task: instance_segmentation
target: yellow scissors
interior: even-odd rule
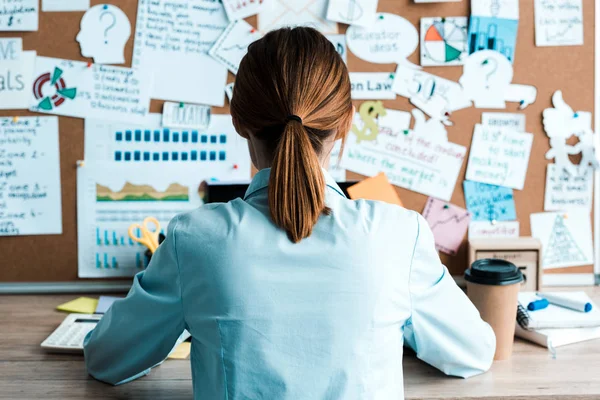
[[[155,252],[159,245],[159,237],[161,230],[161,226],[158,220],[154,217],[146,217],[141,225],[137,223],[130,225],[128,232],[129,236],[132,240],[145,246],[153,253]],[[154,225],[154,229],[150,230],[150,224]]]

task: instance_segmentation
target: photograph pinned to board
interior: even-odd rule
[[[342,34],[327,34],[326,37],[334,46],[339,55],[342,57],[343,61],[347,64],[347,53],[346,36]]]
[[[39,0],[21,0],[17,1],[13,0],[0,0],[0,27],[0,31],[37,31],[39,22]]]
[[[114,66],[90,64],[84,62],[42,57],[37,56],[35,64],[33,89],[30,95],[30,111],[80,118],[97,118],[115,121],[128,121],[132,123],[143,123],[149,111],[150,101],[150,92],[152,85],[152,76],[141,70]],[[115,91],[121,94],[115,97]]]
[[[151,97],[157,99],[217,106],[223,106],[225,101],[224,88],[227,82],[227,68],[207,54],[230,23],[221,2],[202,0],[155,0],[140,3],[138,9],[132,66],[136,68],[149,68],[147,74],[154,75]],[[166,7],[176,9],[178,13],[171,13],[155,20],[150,16],[161,15]],[[172,46],[173,42],[189,44],[185,46]],[[181,26],[190,27],[185,29],[180,29]],[[203,39],[198,41],[198,37]]]
[[[469,54],[484,50],[494,50],[500,52],[513,64],[514,60],[519,20],[519,0],[471,0],[471,15],[469,23]]]
[[[90,7],[90,0],[42,0],[42,12],[61,12],[82,11],[87,11]]]
[[[369,104],[360,112],[355,115],[353,130],[347,138],[341,165],[346,169],[367,176],[374,176],[383,171],[393,185],[434,197],[446,200],[451,199],[466,152],[465,147],[447,141],[416,136],[410,133],[411,114],[403,111],[386,109],[379,102],[364,102]]]
[[[436,250],[452,256],[456,254],[467,232],[471,219],[471,215],[467,210],[450,203],[430,197],[426,204],[422,214],[428,223],[434,235]]]
[[[368,62],[385,64],[390,63],[395,63],[409,65],[415,68],[421,68],[409,62],[407,59],[418,47],[419,37],[417,30],[409,21],[399,15],[387,13],[378,13],[372,24],[366,27],[351,25],[346,32],[346,38],[348,49],[358,57]]]
[[[526,118],[525,114],[513,113],[491,112],[482,112],[482,125],[493,127],[511,129],[518,132],[522,132],[526,131]]]
[[[0,165],[11,166],[0,174],[0,209],[2,209],[2,217],[0,223],[0,236],[35,235],[62,234],[62,215],[58,117],[2,117],[0,123]]]
[[[467,180],[486,183],[521,190],[523,189],[528,167],[533,139],[533,135],[530,133],[513,131],[509,129],[492,128],[476,123],[472,141],[466,175]]]
[[[351,98],[357,100],[392,100],[396,98],[396,94],[392,89],[394,73],[382,72],[351,72],[349,73],[351,84]]]
[[[429,17],[425,18],[421,18],[420,25],[420,62],[421,66],[448,66],[461,65],[468,54],[467,41],[467,17]]]
[[[366,26],[367,27],[373,23],[376,17],[378,4],[378,0],[329,0],[326,16],[328,20],[342,23],[350,25]]]
[[[80,23],[80,30],[76,37],[76,41],[79,43],[82,56],[94,59],[94,62],[98,64],[125,64],[125,47],[131,35],[131,24],[126,14],[117,6],[106,4],[100,4],[89,9],[83,16]]]
[[[16,60],[10,59],[0,60],[0,109],[5,110],[28,109],[33,78],[36,56],[36,51],[22,51]],[[3,45],[0,40],[0,47]]]
[[[264,4],[264,0],[222,0],[225,11],[229,20],[233,22],[234,21],[239,20],[255,15],[260,12],[261,9]]]
[[[209,51],[209,55],[222,64],[230,71],[234,74],[237,74],[240,62],[247,52],[250,44],[262,37],[262,34],[243,19],[231,22]]]
[[[394,81],[392,89],[399,95],[408,98],[413,105],[419,108],[432,118],[442,121],[446,125],[451,125],[449,118],[451,113],[458,110],[470,107],[472,103],[465,95],[460,85],[453,81],[419,70],[402,65],[398,65],[397,69],[394,75]]]
[[[554,159],[554,163],[559,167],[563,169],[571,175],[581,175],[590,165],[595,168],[599,166],[598,162],[596,144],[598,140],[597,135],[592,129],[592,113],[580,111],[574,112],[572,108],[564,101],[562,91],[558,90],[552,95],[552,101],[553,107],[547,108],[543,111],[543,123],[545,131],[550,140],[550,150],[545,154],[546,159],[550,160]],[[578,166],[574,165],[568,156],[582,153],[582,158]],[[567,144],[567,140],[574,135],[578,136],[579,142],[575,145],[571,145]]]
[[[512,238],[519,238],[520,226],[519,221],[501,221],[497,222],[483,221],[471,221],[469,225],[468,238],[469,240],[478,239],[489,239]]]
[[[327,6],[328,0],[296,0],[292,1],[286,0],[267,0],[258,15],[258,29],[264,33],[286,26],[309,26],[314,28],[324,34],[338,34],[338,23],[326,19]]]
[[[542,265],[546,269],[581,266],[589,265],[594,263],[591,224],[589,210],[571,210],[567,212],[555,212],[535,213],[530,216],[532,236],[539,239],[542,243],[543,253]]]
[[[591,212],[593,195],[593,168],[588,166],[587,170],[580,174],[571,174],[556,164],[547,164],[544,211],[563,211],[575,209],[584,209]]]
[[[505,187],[478,182],[465,180],[463,183],[466,207],[471,213],[474,221],[485,221],[492,222],[517,220],[517,218],[513,193],[513,189]]]
[[[501,53],[491,50],[482,50],[468,56],[464,62],[463,73],[459,81],[467,98],[473,101],[475,108],[481,108],[502,109],[506,108],[506,102],[518,102],[520,109],[524,109],[535,101],[537,97],[537,90],[534,86],[517,84],[512,84],[513,76],[513,67],[509,60]]]
[[[535,26],[535,36],[536,46],[576,46],[584,44],[583,27],[583,7],[582,0],[534,0]]]
[[[417,137],[421,136],[426,139],[432,139],[438,142],[447,142],[448,140],[447,131],[445,125],[439,120],[432,118],[427,119],[424,113],[419,109],[416,108],[411,111],[414,121],[413,127],[409,133]]]

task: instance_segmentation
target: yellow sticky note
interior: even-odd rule
[[[63,311],[73,313],[90,314],[94,314],[95,311],[98,304],[98,299],[91,298],[85,297],[81,297],[76,299],[58,306],[56,310]]]
[[[352,186],[347,189],[351,199],[355,200],[358,199],[375,200],[403,206],[399,196],[394,188],[390,183],[384,173],[381,173],[373,177],[368,178]]]
[[[168,357],[170,359],[186,359],[189,357],[191,350],[191,342],[183,342],[177,346],[171,353]]]

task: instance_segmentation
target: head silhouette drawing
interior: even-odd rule
[[[76,38],[80,45],[82,56],[93,58],[95,63],[104,64],[122,64],[125,62],[124,51],[125,46],[131,34],[131,25],[129,20],[125,13],[119,8],[113,5],[105,4],[100,4],[89,9],[84,15],[80,24],[80,31]]]

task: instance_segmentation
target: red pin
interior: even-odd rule
[[[92,62],[88,62],[87,65],[88,68],[91,68],[93,64]]]
[[[239,168],[238,164],[234,164],[233,167],[234,170],[237,170]]]

